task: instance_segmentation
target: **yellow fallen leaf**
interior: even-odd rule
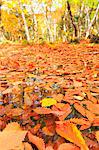
[[[57,101],[55,99],[51,98],[43,98],[45,99],[41,100],[41,103],[42,107],[45,107],[53,105],[57,103]]]

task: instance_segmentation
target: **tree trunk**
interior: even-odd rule
[[[70,6],[69,1],[67,1],[67,7],[70,17],[74,30],[75,37],[79,36],[78,35],[76,25],[74,23],[72,14]]]
[[[90,23],[86,33],[86,40],[90,34],[90,32],[92,25],[93,25],[96,18],[98,14],[99,10],[99,2],[95,13],[93,18]]]
[[[21,9],[21,13],[24,24],[26,37],[28,42],[30,41],[30,37],[28,27],[26,20],[25,15],[23,11],[23,7],[20,1],[19,0],[19,5]]]
[[[4,35],[2,25],[0,28],[0,41],[4,41],[6,39]],[[0,0],[0,24],[2,24],[2,16],[1,18],[2,12],[1,8],[2,6],[2,1]]]

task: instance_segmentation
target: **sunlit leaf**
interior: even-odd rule
[[[96,138],[99,143],[99,131],[97,131],[96,134]]]
[[[45,99],[41,100],[42,107],[52,106],[53,105],[57,103],[57,101],[55,99],[51,98],[43,98]]]
[[[73,123],[67,122],[57,121],[56,124],[56,132],[61,136],[73,143],[75,144],[84,150],[88,150],[88,148],[85,142],[85,141],[82,136],[81,133]]]
[[[2,150],[7,150],[12,149],[16,150],[19,149],[24,150],[24,145],[23,147],[22,140],[23,142],[26,135],[27,131],[22,131],[18,123],[11,123],[9,124],[8,124],[6,128],[1,132],[0,133],[0,147],[2,147]],[[5,142],[6,140],[6,144],[5,146]]]

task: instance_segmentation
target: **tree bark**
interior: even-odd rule
[[[75,36],[76,38],[78,36],[77,29],[77,28],[73,20],[73,18],[70,6],[69,1],[67,0],[67,7],[70,17],[74,30]]]
[[[2,25],[0,28],[0,41],[4,41],[6,39],[3,32]],[[2,16],[2,0],[0,0],[0,24],[2,24],[2,19],[1,14]]]
[[[98,14],[99,10],[99,3],[98,1],[98,5],[95,13],[93,19],[92,19],[86,32],[86,40],[90,34],[90,32],[92,25],[93,25],[96,18]]]
[[[28,42],[30,41],[30,37],[28,27],[26,20],[25,15],[23,11],[23,7],[20,1],[19,0],[19,5],[21,9],[21,13],[24,24],[26,37]]]

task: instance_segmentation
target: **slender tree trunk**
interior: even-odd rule
[[[49,42],[53,42],[53,35],[51,29],[51,25],[49,24],[51,24],[49,19],[48,16],[48,9],[46,5],[46,20],[47,32],[47,38]]]
[[[83,22],[82,20],[84,11],[84,3],[82,3],[80,8],[79,13],[78,26],[78,38],[80,39],[82,35]]]
[[[93,25],[96,18],[99,12],[99,3],[98,1],[98,5],[95,13],[93,18],[90,23],[86,32],[86,40],[90,34],[90,32],[92,25]]]
[[[77,30],[77,28],[73,20],[73,18],[70,6],[69,1],[67,0],[67,7],[70,17],[74,30],[75,37],[79,36],[78,35]]]
[[[57,28],[56,19],[54,19],[54,41],[56,41],[57,30],[55,29]]]
[[[34,12],[34,5],[32,0],[30,4],[31,4],[31,8],[33,19],[32,17],[33,23],[33,39],[36,39],[38,42],[38,37],[39,39],[38,34],[38,24],[36,16]]]
[[[20,1],[21,0],[19,0],[19,4],[21,9],[21,13],[24,24],[26,37],[28,42],[30,41],[30,38],[28,26],[26,20],[25,15],[23,11],[23,7]]]
[[[1,25],[0,30],[0,41],[4,41],[6,39],[3,32],[3,27]],[[2,16],[1,18],[2,12],[2,7],[1,9],[2,5],[2,0],[0,0],[0,24],[2,24]]]

